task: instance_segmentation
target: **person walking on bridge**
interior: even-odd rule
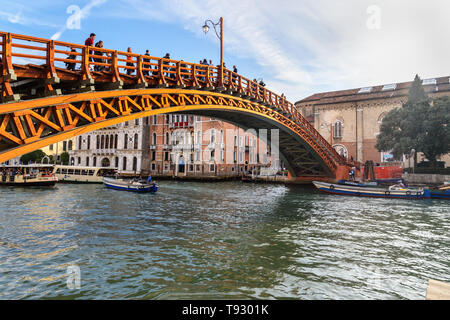
[[[134,67],[133,61],[133,57],[131,55],[127,55],[127,61],[126,65],[132,67]],[[128,69],[127,67],[126,71],[127,69],[127,75],[132,75],[134,71],[133,69]],[[131,53],[132,51],[131,47],[128,47],[128,48],[127,52]]]
[[[93,47],[94,45],[94,41],[96,37],[96,34],[95,33],[91,33],[89,39],[88,37],[85,41],[85,46],[89,47]],[[91,54],[94,52],[90,50],[89,49],[89,54]],[[89,58],[89,61],[93,61],[92,58]]]
[[[151,60],[147,58],[143,58],[143,62],[145,63],[149,63],[150,61]],[[145,76],[149,76],[150,75],[149,71],[143,71],[143,75]],[[148,49],[147,49],[144,55],[145,56],[149,56],[150,54]],[[149,65],[143,65],[143,68],[146,68],[151,69],[151,66]]]

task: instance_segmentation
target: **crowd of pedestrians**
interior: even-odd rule
[[[103,41],[100,40],[94,44],[96,37],[96,33],[91,33],[89,37],[85,41],[85,45],[88,47],[93,47],[93,51],[89,49],[89,61],[94,63],[93,71],[99,72],[110,71],[110,67],[106,66],[107,60],[111,60],[111,55],[102,50],[97,50],[103,48]],[[147,49],[144,54],[142,60],[142,68],[148,70],[143,70],[143,76],[158,76],[158,66],[152,67],[149,49]],[[214,66],[212,60],[208,60],[205,58],[199,61],[200,67],[197,67],[197,75],[200,81],[206,82],[207,71],[208,67]],[[176,77],[175,70],[172,66],[169,60],[171,59],[170,54],[166,53],[163,58],[163,74],[165,77],[175,79]],[[122,69],[126,70],[126,74],[130,76],[135,73],[135,61],[132,54],[126,56],[126,68],[122,67]],[[188,74],[190,71],[187,64],[181,63],[180,66],[182,74],[181,78],[185,79],[190,78]],[[232,82],[236,85],[238,82],[238,70],[235,64],[231,75]],[[67,70],[75,71],[76,62],[69,61],[65,63]],[[262,78],[258,81],[257,79],[253,79],[253,83],[262,87],[266,86]],[[69,60],[76,60],[76,54],[71,54],[66,58]],[[71,52],[75,53],[77,52],[75,48],[71,48]],[[131,47],[128,47],[127,52],[132,53]],[[105,55],[110,57],[110,59],[102,59]],[[226,68],[225,62],[223,62],[223,68]],[[219,69],[221,65],[217,65],[217,69]],[[284,93],[281,98],[285,99]],[[182,60],[179,62],[185,62]]]

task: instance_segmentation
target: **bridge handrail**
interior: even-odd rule
[[[61,68],[56,63],[69,63],[81,66],[76,72],[80,71],[83,79],[92,79],[92,72],[89,66],[97,66],[104,67],[108,72],[113,74],[113,81],[120,81],[125,77],[137,79],[137,83],[146,83],[149,78],[156,79],[159,85],[167,85],[171,81],[180,86],[217,87],[222,86],[227,90],[237,91],[242,94],[283,111],[297,124],[303,126],[329,153],[336,163],[343,164],[342,158],[330,144],[319,133],[310,122],[300,114],[295,106],[290,102],[256,82],[225,68],[221,71],[219,67],[184,61],[144,55],[135,53],[83,45],[5,32],[0,31],[1,46],[0,55],[2,59],[1,68],[3,77],[14,72],[12,57],[23,58],[30,60],[45,60],[49,78],[56,77],[56,69]],[[41,56],[28,52],[33,51],[46,52],[45,56]],[[13,40],[31,42],[34,44],[13,43]],[[18,48],[22,52],[13,52],[13,48]],[[126,70],[127,74],[121,73],[119,69]],[[55,49],[55,47],[63,47],[63,49]],[[76,59],[67,57],[71,55]],[[80,61],[76,57],[81,57]]]

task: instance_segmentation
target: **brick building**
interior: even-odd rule
[[[381,121],[390,110],[401,106],[406,101],[412,82],[391,84],[316,94],[294,103],[299,110],[340,154],[361,162],[371,160],[378,164],[389,161],[392,156],[388,153],[381,153],[375,148],[376,138],[379,133]],[[448,76],[423,80],[424,89],[431,98],[441,96],[450,95],[450,80]],[[440,159],[446,161],[446,165],[450,167],[450,157],[446,155]],[[423,154],[419,154],[418,161],[424,160]],[[404,165],[408,167],[408,162],[404,159]]]

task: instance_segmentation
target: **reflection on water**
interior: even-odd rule
[[[308,187],[233,183],[199,183],[161,182],[158,194],[135,194],[106,189],[101,185],[58,185],[56,189],[0,189],[0,299],[72,298],[85,299],[246,299],[424,299],[428,278],[450,281],[449,202],[369,199],[323,195]],[[67,285],[67,266],[78,265],[81,272],[81,289],[69,289]]]

